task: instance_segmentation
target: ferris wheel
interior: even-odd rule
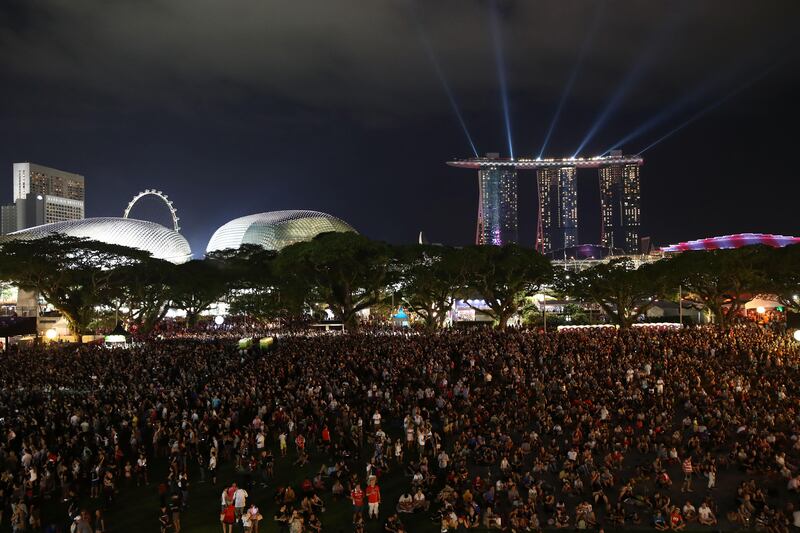
[[[179,233],[180,227],[178,223],[179,219],[177,212],[171,200],[169,200],[168,196],[161,191],[153,189],[146,189],[133,197],[124,211],[123,218],[129,218],[129,214],[135,203],[142,198],[146,196],[155,196],[163,200],[169,211],[173,222],[174,230]]]

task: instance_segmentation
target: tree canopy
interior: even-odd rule
[[[562,273],[558,278],[557,285],[562,292],[576,298],[593,302],[601,308],[611,321],[622,328],[629,328],[641,314],[645,313],[666,290],[662,264],[644,265],[636,269],[631,260],[621,259],[598,264],[580,272]]]
[[[95,315],[95,309],[108,301],[113,290],[126,283],[126,277],[122,274],[123,270],[143,263],[149,259],[149,253],[121,246],[56,234],[38,239],[12,239],[3,243],[0,255],[0,278],[13,283],[21,288],[37,292],[66,318],[71,329],[79,338]]]
[[[465,278],[465,288],[474,292],[484,300],[488,310],[480,309],[492,317],[501,329],[506,327],[510,318],[519,310],[525,299],[535,293],[552,278],[552,267],[550,261],[540,254],[530,249],[514,244],[502,246],[471,246],[463,250],[461,256]],[[478,310],[474,304],[467,304]]]
[[[36,292],[65,316],[74,334],[84,333],[99,313],[111,309],[142,334],[152,331],[171,308],[185,310],[187,326],[193,326],[215,302],[227,301],[231,313],[257,320],[303,323],[327,309],[349,329],[358,327],[358,314],[367,308],[384,316],[391,295],[431,329],[442,327],[457,298],[478,311],[488,314],[500,329],[506,327],[511,317],[520,313],[527,299],[543,289],[558,291],[563,297],[596,304],[611,321],[623,328],[629,327],[659,299],[674,299],[680,287],[684,299],[706,307],[721,328],[741,318],[744,304],[757,296],[775,296],[784,307],[800,311],[800,245],[778,248],[755,246],[729,250],[682,252],[636,268],[630,259],[613,259],[576,272],[554,271],[549,260],[531,249],[517,245],[452,247],[427,245],[392,246],[354,233],[326,233],[275,252],[254,245],[211,253],[207,258],[176,265],[152,258],[145,252],[119,246],[59,235],[33,240],[7,239],[0,245],[0,281]]]
[[[397,278],[397,272],[393,264],[393,257],[390,247],[384,243],[373,241],[354,233],[332,233],[322,233],[311,241],[297,243],[283,249],[276,260],[276,267],[283,286],[295,293],[304,293],[306,302],[316,300],[325,302],[336,318],[340,319],[347,328],[357,328],[357,313],[383,300],[390,291]]]

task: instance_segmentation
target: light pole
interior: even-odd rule
[[[535,297],[542,311],[543,321],[543,329],[545,334],[547,333],[546,312],[546,295],[542,293],[538,293]]]
[[[681,328],[683,324],[682,299],[682,285],[679,285],[679,321]]]

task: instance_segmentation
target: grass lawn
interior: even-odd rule
[[[106,513],[106,523],[109,533],[125,533],[158,532],[159,502],[157,487],[160,477],[167,472],[166,460],[151,460],[151,482],[149,486],[120,486],[120,492],[111,508]],[[182,533],[219,533],[221,529],[219,518],[221,492],[224,487],[235,481],[241,485],[244,477],[236,473],[231,462],[220,464],[217,486],[213,486],[210,482],[200,483],[197,468],[191,472],[190,503],[189,508],[182,516]],[[326,458],[315,453],[310,464],[302,468],[292,466],[295,456],[291,451],[286,459],[281,459],[276,450],[276,457],[273,480],[266,489],[258,486],[250,493],[247,504],[254,501],[264,517],[259,532],[276,532],[281,530],[272,518],[277,506],[272,502],[273,493],[278,486],[291,484],[300,495],[299,486],[303,479],[312,478]],[[393,511],[400,494],[410,486],[400,469],[395,468],[381,478],[380,483],[383,502],[381,506],[381,521],[367,522],[367,532],[382,532],[384,521]],[[326,511],[321,517],[324,531],[335,533],[352,531],[352,512],[349,500],[333,501],[329,492],[322,496],[326,503]],[[440,526],[429,519],[428,513],[400,515],[407,532],[440,532]],[[42,517],[45,528],[50,524],[64,525],[66,520],[66,506],[59,502],[51,501],[44,504]],[[93,512],[101,505],[101,501],[85,498],[82,502],[84,508]],[[635,528],[627,527],[624,531],[654,531],[652,527],[640,526]],[[687,530],[714,531],[718,529],[700,527],[695,524]],[[573,532],[573,528],[557,530],[548,526],[547,530]],[[10,531],[7,518],[2,531]],[[233,531],[238,533],[243,530],[238,524]],[[483,532],[487,530],[481,528],[472,531]],[[362,461],[355,463],[359,470]],[[614,531],[607,526],[604,531]]]
[[[161,477],[167,473],[167,464],[165,460],[151,459],[151,482],[149,486],[120,486],[120,492],[111,508],[106,513],[106,525],[110,533],[158,532],[159,500],[157,487]],[[199,484],[199,474],[196,468],[190,472],[191,477],[189,508],[182,516],[182,532],[218,533],[222,530],[219,522],[220,496],[223,488],[235,481],[242,485],[243,477],[235,471],[232,462],[224,462],[219,466],[217,486],[213,486],[209,481]],[[299,486],[303,479],[312,478],[323,462],[330,464],[322,455],[312,454],[312,462],[302,469],[291,465],[296,457],[291,450],[287,458],[281,460],[275,447],[276,458],[273,479],[265,489],[256,484],[247,502],[255,502],[264,517],[259,532],[279,532],[278,524],[272,519],[277,507],[271,499],[277,487],[291,484],[299,495]],[[367,532],[383,531],[383,522],[393,512],[397,501],[403,490],[408,490],[410,484],[398,467],[383,476],[380,483],[382,495],[381,521],[367,522]],[[321,495],[326,503],[326,512],[320,517],[325,531],[337,533],[352,531],[352,507],[349,500],[333,501],[329,492]],[[427,513],[400,516],[408,532],[438,532],[441,528],[430,520]],[[45,527],[51,523],[63,526],[66,521],[67,506],[58,501],[48,501],[43,505],[42,522]],[[92,512],[101,506],[101,501],[84,498],[82,502],[83,507]],[[242,531],[239,525],[234,531]],[[355,464],[360,469],[361,461]]]

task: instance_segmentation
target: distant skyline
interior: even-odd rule
[[[0,96],[0,202],[11,202],[12,163],[30,161],[86,176],[86,216],[120,216],[133,195],[146,188],[162,189],[173,200],[194,254],[200,256],[214,230],[231,219],[256,212],[307,208],[335,214],[369,237],[397,243],[415,241],[420,229],[430,241],[459,245],[475,241],[476,174],[445,166],[446,160],[474,155],[452,106],[459,109],[477,151],[509,154],[509,130],[515,156],[537,156],[547,137],[545,156],[568,157],[585,142],[581,155],[596,156],[623,140],[624,153],[636,153],[688,121],[688,125],[646,151],[641,171],[642,231],[658,245],[745,231],[798,235],[799,186],[795,131],[800,121],[800,68],[795,25],[800,9],[798,1],[679,1],[655,4],[628,0],[547,2],[462,0],[308,1],[119,0],[112,3],[8,0],[0,5],[0,68],[6,74]],[[600,237],[599,188],[596,171],[577,171],[582,243],[597,243]],[[537,209],[535,172],[519,172],[520,242],[534,246]],[[167,223],[169,214],[157,204],[142,204],[139,215]]]

